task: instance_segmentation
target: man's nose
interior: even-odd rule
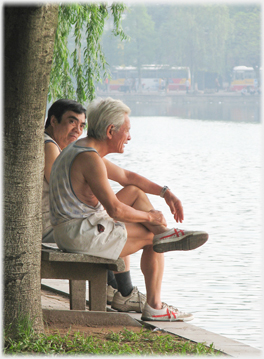
[[[80,123],[77,123],[75,127],[75,129],[80,135],[82,133],[83,129],[83,128]]]

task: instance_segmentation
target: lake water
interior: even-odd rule
[[[195,319],[190,323],[205,329],[225,336],[262,350],[262,306],[261,259],[262,255],[261,236],[261,123],[248,123],[187,119],[172,117],[131,117],[131,131],[132,139],[126,147],[124,154],[112,154],[107,157],[118,165],[139,173],[161,185],[167,185],[181,200],[184,208],[185,218],[183,224],[176,224],[164,200],[156,196],[149,196],[155,208],[163,211],[169,227],[177,227],[185,229],[204,230],[209,233],[209,240],[205,245],[195,250],[186,252],[165,252],[165,268],[162,292],[162,300],[183,310],[195,314]],[[131,256],[131,270],[133,282],[143,293],[145,287],[139,264],[141,251]],[[120,186],[112,183],[115,192]]]

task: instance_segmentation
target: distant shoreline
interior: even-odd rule
[[[260,104],[261,98],[261,94],[247,95],[241,95],[241,93],[233,92],[222,91],[209,93],[204,93],[201,91],[194,93],[191,92],[187,95],[185,91],[171,91],[166,93],[164,92],[156,92],[152,91],[146,92],[125,92],[127,93],[116,91],[106,92],[102,91],[98,91],[97,95],[101,97],[106,97],[119,98],[125,102],[127,99],[135,101],[162,102],[162,103],[171,102],[177,103],[178,102],[193,102],[202,101],[206,102],[211,101],[219,101],[227,103],[237,103]]]

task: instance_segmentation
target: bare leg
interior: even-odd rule
[[[161,287],[163,275],[164,267],[164,257],[163,253],[156,253],[153,249],[152,242],[153,238],[153,234],[140,224],[126,223],[126,227],[128,235],[127,241],[120,255],[120,257],[126,256],[134,253],[141,249],[143,249],[141,260],[141,269],[144,276],[146,288],[147,300],[148,303],[152,308],[159,309],[161,308]]]
[[[127,271],[131,270],[130,269],[130,256],[127,256],[123,257],[123,259],[125,264],[125,268],[124,272]],[[119,272],[113,272],[116,273],[121,273]]]
[[[114,274],[123,273],[129,271],[130,271],[130,255],[128,255],[121,258],[124,260],[125,267],[125,270],[121,272],[120,270],[119,272],[113,271]]]
[[[136,252],[140,249],[143,249],[141,260],[141,269],[145,279],[147,298],[147,302],[152,308],[159,309],[161,308],[161,287],[164,268],[164,257],[163,253],[156,253],[153,249],[152,243],[154,234],[162,233],[168,229],[163,226],[156,226],[145,224],[126,223],[126,227],[128,235],[127,242],[120,255],[122,257]],[[136,209],[141,210],[148,211],[154,208],[153,207],[145,193],[136,187],[132,186],[126,187],[117,194],[118,199],[124,203],[131,206]]]
[[[141,269],[145,279],[146,290],[147,296],[147,302],[152,308],[159,309],[161,308],[161,288],[164,269],[164,253],[157,253],[154,251],[152,246],[146,246],[143,251],[141,259]]]

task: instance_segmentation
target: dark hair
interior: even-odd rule
[[[45,129],[49,127],[51,118],[54,114],[59,124],[61,121],[61,119],[64,113],[68,111],[72,111],[76,113],[80,114],[84,113],[86,119],[86,109],[79,103],[73,100],[64,99],[60,99],[55,102],[51,106],[48,111],[48,116],[45,125]]]

